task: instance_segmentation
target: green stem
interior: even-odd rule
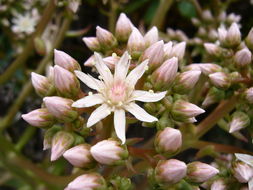
[[[190,0],[194,6],[196,10],[197,14],[200,19],[202,19],[202,12],[203,12],[201,7],[198,1],[196,0]]]
[[[110,2],[110,12],[108,16],[109,16],[109,30],[112,32],[114,32],[115,28],[117,13],[117,9],[118,5],[116,1],[112,0]]]
[[[24,132],[15,146],[15,148],[19,153],[27,143],[29,141],[36,131],[36,128],[31,126],[28,126],[25,130]]]

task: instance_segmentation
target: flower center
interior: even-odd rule
[[[126,94],[126,87],[124,83],[125,82],[117,81],[119,82],[115,82],[112,86],[109,91],[109,99],[110,103],[111,103],[117,106],[121,106],[125,100],[127,92]]]

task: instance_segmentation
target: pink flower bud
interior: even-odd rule
[[[50,97],[45,97],[43,100],[49,112],[59,119],[59,120],[63,121],[70,122],[77,118],[78,115],[76,111],[75,112],[71,106],[73,104],[73,100],[60,97],[54,96]]]
[[[248,89],[247,89],[245,93],[246,93],[246,99],[249,103],[253,104],[253,87],[252,87]]]
[[[117,41],[115,37],[114,37],[112,33],[98,26],[96,28],[96,36],[102,48],[109,49],[110,49],[116,46],[117,45]]]
[[[54,122],[54,118],[52,114],[48,112],[48,110],[44,108],[40,108],[42,109],[37,109],[30,112],[22,115],[22,118],[31,125],[37,127],[47,127],[51,126]]]
[[[142,35],[137,28],[133,28],[128,40],[127,47],[127,48],[129,52],[133,58],[139,58],[139,57],[144,49],[145,49],[145,43],[144,39]]]
[[[233,174],[236,179],[241,183],[247,183],[253,176],[253,168],[250,166],[242,162],[238,161],[233,164]]]
[[[179,43],[173,46],[171,53],[172,56],[178,57],[179,60],[182,60],[185,53],[186,43],[187,42],[182,42],[180,43]]]
[[[252,27],[245,40],[245,42],[248,48],[252,50],[253,50],[253,27]]]
[[[31,74],[31,78],[33,86],[37,94],[41,96],[42,97],[46,96],[46,95],[50,94],[50,93],[52,90],[53,86],[52,84],[47,77],[40,75],[36,73],[32,72]]]
[[[62,129],[62,126],[56,125],[54,125],[54,126],[46,130],[46,132],[44,134],[43,146],[43,150],[47,150],[47,149],[51,148],[52,142],[52,140],[56,133]]]
[[[85,37],[82,39],[88,48],[92,51],[100,51],[101,49],[98,39],[95,37]]]
[[[118,40],[121,41],[126,42],[128,39],[132,31],[132,27],[133,25],[128,17],[123,13],[121,13],[117,21],[116,26],[115,33]]]
[[[170,156],[178,152],[181,147],[182,143],[182,137],[181,132],[177,129],[167,127],[161,131],[158,132],[155,139],[155,145],[157,152],[162,153],[166,155]]]
[[[238,131],[243,128],[247,127],[250,123],[250,119],[248,115],[245,113],[240,111],[236,111],[238,112],[233,113],[232,120],[229,127],[230,127],[229,132],[230,133],[232,133]]]
[[[175,159],[172,159],[168,160],[162,160],[158,162],[158,164],[155,169],[155,176],[157,181],[164,183],[173,184],[178,182],[186,176],[186,173],[187,167],[185,163],[181,161]]]
[[[235,64],[240,67],[244,67],[250,64],[252,59],[252,55],[250,51],[246,48],[244,48],[236,52],[235,56],[234,57]]]
[[[204,46],[208,54],[213,55],[211,56],[216,56],[216,57],[220,56],[221,52],[221,48],[217,45],[212,43],[204,43]]]
[[[229,87],[230,85],[230,81],[229,77],[226,73],[222,72],[218,72],[208,75],[212,84],[216,87],[221,88],[225,88],[225,89]]]
[[[218,72],[222,70],[222,67],[216,64],[210,63],[201,63],[203,64],[198,64],[203,74],[208,75],[213,73]]]
[[[60,131],[56,133],[52,140],[51,157],[51,161],[55,161],[56,160],[63,155],[63,154],[74,142],[74,138],[72,134],[64,131]]]
[[[148,47],[153,44],[157,42],[159,39],[158,31],[157,27],[153,26],[155,27],[153,27],[145,34],[144,39],[146,46],[147,47]]]
[[[49,81],[52,82],[54,81],[54,67],[50,66],[48,67],[47,67],[46,71],[46,75]]]
[[[67,150],[63,155],[65,159],[66,159],[74,166],[82,168],[89,168],[92,164],[93,166],[93,161],[94,161],[90,152],[90,145],[86,144],[80,144]]]
[[[95,56],[93,55],[91,56],[84,62],[84,66],[86,66],[91,67],[95,65]]]
[[[171,41],[165,44],[164,45],[164,55],[165,59],[171,58],[172,56],[172,48],[173,44]]]
[[[220,27],[218,30],[218,36],[219,40],[222,45],[225,45],[226,43],[227,29],[226,31],[225,27]]]
[[[187,177],[190,181],[198,183],[200,183],[204,182],[208,180],[214,176],[219,173],[219,170],[207,164],[201,162],[195,161],[197,162],[193,162],[187,165]]]
[[[65,52],[54,49],[54,63],[59,66],[72,72],[75,70],[81,70],[80,66],[76,60],[67,54]]]
[[[202,104],[202,106],[206,107],[223,99],[224,99],[225,95],[224,91],[216,88],[217,87],[212,87],[208,92],[208,93],[205,98]]]
[[[68,6],[69,9],[74,13],[76,13],[78,9],[81,2],[80,0],[70,0]]]
[[[220,179],[219,180],[215,180],[212,184],[210,188],[210,190],[227,190],[227,186],[226,186],[224,181]]]
[[[80,85],[75,75],[69,71],[57,65],[55,65],[54,68],[54,83],[57,90],[60,94],[66,97],[75,97],[79,91],[79,85]]]
[[[162,62],[164,58],[164,52],[163,48],[164,44],[163,41],[159,41],[155,43],[145,50],[142,57],[142,60],[144,60],[148,59],[149,61],[149,65],[151,68],[155,68],[159,66]]]
[[[227,32],[226,39],[226,44],[230,46],[231,47],[238,47],[236,46],[240,45],[241,41],[241,34],[238,26],[237,23],[233,23],[230,27]]]
[[[209,22],[213,21],[213,19],[214,19],[212,14],[210,10],[204,10],[202,13],[202,19],[203,17],[204,21]]]
[[[100,174],[96,173],[90,173],[88,174],[84,174],[78,177],[68,184],[68,186],[63,190],[107,190],[106,183],[104,179]]]
[[[115,165],[120,164],[128,157],[128,153],[126,148],[125,146],[120,144],[118,141],[112,140],[108,139],[110,140],[104,140],[99,142],[93,146],[91,147],[90,151],[92,155],[95,160],[102,164],[111,165]]]

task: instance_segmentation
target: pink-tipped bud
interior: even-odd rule
[[[155,169],[155,177],[158,182],[170,184],[174,184],[178,182],[186,176],[187,168],[186,164],[183,162],[175,159],[172,159],[168,160],[163,160],[159,161]]]
[[[245,93],[246,95],[246,99],[249,103],[253,104],[253,87],[252,87],[248,89],[247,89]]]
[[[110,69],[114,69],[116,64],[117,64],[120,59],[121,58],[116,55],[114,55],[107,57],[103,58],[103,61]]]
[[[79,6],[81,3],[81,1],[79,0],[70,0],[68,6],[69,9],[74,13],[76,13],[78,10]]]
[[[80,86],[79,82],[76,77],[73,73],[57,65],[55,65],[54,68],[54,83],[57,91],[62,95],[66,97],[75,97],[79,91],[79,86]]]
[[[70,122],[76,119],[78,115],[77,112],[70,106],[73,104],[73,100],[60,97],[54,96],[50,97],[45,97],[43,100],[49,112],[55,116],[57,118],[62,121]]]
[[[153,44],[157,42],[159,39],[158,31],[157,27],[153,26],[155,27],[153,27],[145,34],[144,39],[146,46],[147,47],[148,47]]]
[[[104,29],[98,26],[96,28],[96,36],[102,48],[106,49],[110,49],[116,46],[117,45],[117,41],[115,37],[114,37],[112,33],[107,30]]]
[[[108,139],[110,140],[104,140],[99,142],[93,146],[91,147],[90,151],[94,159],[98,162],[102,164],[111,165],[115,165],[120,164],[125,160],[126,160],[128,156],[128,152],[125,145],[121,145],[119,141]]]
[[[132,57],[138,59],[142,52],[145,48],[145,42],[143,37],[139,30],[137,28],[133,28],[128,40],[127,47],[128,50]]]
[[[211,82],[215,87],[225,89],[229,87],[230,85],[230,79],[228,75],[226,73],[222,72],[218,72],[208,75]]]
[[[76,178],[71,182],[68,185],[64,190],[106,190],[108,189],[106,185],[106,183],[104,179],[100,174],[96,173],[90,173],[88,174],[84,174]]]
[[[233,164],[233,174],[236,179],[241,183],[247,183],[253,176],[253,168],[245,163],[243,162],[238,161]]]
[[[73,166],[83,168],[88,168],[93,165],[93,161],[94,161],[90,152],[90,145],[88,144],[81,144],[67,150],[63,155],[65,159],[69,161]]]
[[[179,74],[176,79],[176,82],[173,88],[176,92],[181,93],[185,93],[192,89],[195,85],[199,79],[201,72],[202,71],[193,70],[191,71],[187,71]]]
[[[220,179],[216,180],[212,183],[212,184],[210,188],[210,190],[227,190],[227,187],[224,181]]]
[[[92,51],[100,51],[101,49],[98,39],[95,37],[85,37],[82,39],[88,48]]]
[[[233,113],[232,118],[232,122],[231,120],[230,126],[229,133],[232,133],[238,131],[243,128],[247,127],[250,123],[250,119],[248,115],[245,113],[240,111],[236,111],[238,112]]]
[[[203,107],[206,107],[210,105],[220,101],[220,100],[224,99],[225,95],[224,91],[221,90],[214,87],[212,87],[208,92],[202,104]]]
[[[164,55],[165,59],[171,58],[172,56],[172,48],[173,44],[171,41],[165,44],[164,45]]]
[[[214,176],[219,173],[219,170],[207,164],[201,162],[195,161],[197,162],[193,162],[187,165],[187,177],[190,181],[198,183],[200,183],[204,182],[208,180]]]
[[[186,44],[186,42],[182,42],[180,43],[179,43],[173,46],[171,53],[171,57],[172,56],[178,57],[179,60],[182,60],[184,56],[185,52]]]
[[[241,18],[241,16],[239,15],[234,14],[236,13],[231,13],[227,16],[227,20],[225,20],[229,23],[233,23],[233,22],[237,23],[240,22]]]
[[[204,10],[202,13],[202,17],[204,21],[209,22],[213,21],[213,19],[214,19],[212,14],[210,10]]]
[[[70,148],[70,147],[74,142],[74,138],[72,134],[64,131],[60,131],[56,133],[52,140],[51,157],[51,161],[54,161],[61,157],[66,150]]]
[[[128,39],[132,31],[132,27],[133,25],[128,17],[123,13],[121,13],[117,21],[116,26],[115,32],[116,38],[120,41],[126,42]]]
[[[234,60],[235,64],[239,67],[244,67],[250,64],[252,59],[252,55],[250,51],[246,48],[244,48],[236,52],[235,57],[234,55]]]
[[[43,146],[43,150],[47,150],[47,149],[51,148],[52,142],[52,140],[56,133],[62,129],[62,126],[54,125],[54,126],[46,130],[45,134],[44,135]]]
[[[167,127],[161,131],[158,132],[155,139],[155,145],[157,152],[170,156],[178,152],[180,149],[182,145],[182,135],[180,131],[180,130],[168,127]]]
[[[72,72],[75,70],[81,70],[80,66],[76,60],[67,54],[65,52],[54,49],[54,63],[59,66],[68,70]]]
[[[37,109],[30,112],[22,115],[22,118],[31,125],[37,127],[50,127],[54,122],[54,118],[52,114],[48,112],[48,110],[44,108],[40,108],[42,109]]]
[[[218,38],[221,44],[223,45],[227,44],[226,43],[227,29],[226,31],[225,26],[224,28],[223,26],[219,28],[218,31]]]
[[[49,79],[46,77],[33,72],[32,71],[31,76],[32,84],[37,94],[41,96],[42,97],[49,95],[52,90],[53,86]]]
[[[210,63],[201,63],[203,64],[198,64],[203,74],[208,75],[213,73],[218,72],[222,70],[222,67],[216,64]]]
[[[90,56],[84,63],[84,66],[93,67],[95,64],[95,56],[94,55]]]
[[[177,72],[178,68],[178,58],[174,57],[172,58],[167,60],[157,69],[153,72],[152,77],[152,81],[158,88],[163,87],[167,87],[173,82],[176,77]]]
[[[211,43],[204,43],[204,46],[208,54],[213,55],[211,56],[216,56],[217,57],[221,55],[221,49],[218,45]]]
[[[247,46],[250,50],[253,50],[253,27],[252,27],[245,40],[245,42]]]
[[[52,82],[54,81],[54,67],[52,66],[48,66],[46,70],[46,75],[49,81]]]
[[[149,61],[149,65],[151,68],[155,68],[159,66],[162,62],[164,58],[164,51],[163,49],[164,43],[163,41],[159,41],[155,43],[145,50],[142,57],[142,60],[144,60],[148,59]]]
[[[238,47],[236,46],[240,45],[241,41],[241,35],[238,24],[237,23],[233,23],[229,28],[227,32],[226,39],[226,44],[231,47]]]

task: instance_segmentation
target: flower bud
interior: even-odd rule
[[[80,4],[81,4],[81,1],[79,0],[70,0],[68,6],[69,9],[74,13],[76,13],[78,9]]]
[[[84,66],[86,66],[91,67],[95,65],[95,56],[93,55],[91,56],[84,62]]]
[[[208,75],[213,73],[218,72],[222,70],[222,67],[216,64],[208,63],[201,63],[203,64],[198,64],[203,74]]]
[[[98,26],[96,28],[96,36],[102,48],[106,49],[110,49],[116,46],[117,45],[117,41],[115,37],[114,37],[112,33]]]
[[[133,28],[128,40],[127,47],[128,50],[132,57],[135,59],[139,58],[139,57],[144,49],[145,49],[145,43],[144,39],[142,35],[137,28]]]
[[[167,59],[172,57],[172,48],[173,44],[171,41],[165,44],[164,45],[164,58]]]
[[[166,60],[159,68],[154,71],[151,77],[152,77],[152,81],[155,86],[157,86],[157,88],[163,87],[167,87],[173,82],[176,77],[177,72],[178,68],[178,58],[174,57],[173,58]]]
[[[216,180],[215,180],[212,184],[210,188],[210,190],[226,190],[227,188],[227,186],[226,186],[224,181],[220,179]]]
[[[199,79],[201,72],[202,71],[196,71],[192,70],[194,71],[187,71],[179,74],[176,79],[176,82],[173,88],[177,93],[186,93],[193,88]]]
[[[67,70],[57,65],[55,65],[54,68],[54,83],[57,91],[62,95],[66,97],[74,97],[78,94],[80,86],[78,85],[80,85],[77,79],[74,74]]]
[[[62,129],[62,126],[54,125],[54,126],[46,130],[46,132],[44,134],[43,146],[43,150],[47,150],[47,149],[51,148],[52,142],[52,140],[56,133]]]
[[[108,57],[103,58],[103,62],[111,69],[114,69],[116,64],[117,64],[120,59],[121,58],[116,55],[115,56],[113,55]]]
[[[68,185],[64,190],[107,190],[106,183],[104,179],[100,174],[96,173],[90,173],[88,174],[84,174],[76,178],[71,182]]]
[[[162,62],[164,58],[164,52],[163,48],[164,44],[163,41],[159,41],[155,43],[145,50],[142,57],[142,60],[144,60],[148,59],[149,61],[149,65],[151,68],[155,68],[159,66]]]
[[[178,182],[186,176],[186,173],[187,167],[185,163],[181,161],[175,159],[171,159],[169,160],[163,160],[159,161],[155,169],[155,177],[157,181],[163,183],[174,184]]]
[[[250,50],[253,50],[253,27],[252,27],[245,40],[245,42],[247,46]]]
[[[186,43],[187,42],[183,42],[179,43],[173,46],[171,53],[171,57],[172,56],[178,57],[179,60],[182,60],[185,53]]]
[[[86,37],[82,38],[82,39],[88,48],[92,51],[100,51],[101,49],[98,39],[95,37]]]
[[[168,127],[167,127],[161,131],[158,132],[155,139],[155,147],[157,152],[170,156],[178,152],[182,145],[182,135],[180,131],[180,130]]]
[[[249,126],[250,122],[250,118],[249,117],[246,113],[240,111],[236,111],[238,112],[233,113],[232,120],[230,124],[229,134],[230,133],[232,133],[240,130],[241,129],[246,127]]]
[[[223,25],[222,27],[218,28],[218,38],[221,44],[224,45],[226,44],[226,41],[227,31]]]
[[[93,146],[91,147],[90,151],[94,159],[98,162],[102,164],[111,165],[116,165],[120,164],[125,160],[128,158],[128,152],[125,145],[121,145],[118,141],[109,139],[110,140],[104,140],[99,142]]]
[[[153,27],[145,34],[144,39],[146,47],[148,47],[153,44],[157,42],[159,39],[158,31],[157,27],[153,26],[155,27]]]
[[[40,75],[36,73],[32,72],[31,75],[32,84],[37,94],[41,96],[42,97],[49,95],[53,90],[53,86],[52,84],[47,77]]]
[[[204,43],[204,46],[208,54],[212,55],[213,56],[219,57],[221,54],[221,49],[218,45],[211,43]]]
[[[197,162],[193,162],[187,165],[187,177],[190,181],[198,183],[200,183],[204,182],[208,180],[214,176],[219,173],[219,170],[207,164],[201,162],[195,161]]]
[[[51,161],[55,161],[56,160],[63,155],[63,154],[74,142],[74,138],[72,134],[68,132],[62,131],[60,131],[56,133],[52,140],[51,157]]]
[[[42,109],[37,109],[30,112],[26,114],[22,114],[22,118],[31,125],[37,127],[50,127],[54,122],[54,118],[52,114],[48,112],[48,110],[44,108],[40,108]]]
[[[52,82],[54,81],[54,67],[52,66],[48,66],[46,69],[46,75],[49,81]]]
[[[235,57],[234,55],[234,60],[235,64],[239,67],[244,67],[250,64],[252,59],[252,55],[250,51],[246,48],[244,48],[236,52]]]
[[[246,99],[249,103],[253,104],[253,87],[252,87],[248,89],[247,89],[245,93],[246,93]]]
[[[212,87],[208,92],[203,102],[202,101],[202,106],[205,107],[209,106],[210,105],[220,101],[220,100],[224,99],[225,95],[224,91],[216,88],[214,87]]]
[[[236,179],[241,183],[247,183],[253,176],[253,168],[245,163],[238,161],[233,164],[233,174]]]
[[[119,41],[126,42],[128,39],[132,31],[132,25],[133,25],[128,17],[123,13],[121,13],[117,21],[116,26],[115,33],[116,37]]]
[[[237,23],[240,22],[241,18],[241,16],[239,15],[233,14],[235,13],[231,13],[227,16],[227,20],[225,20],[229,23],[233,23],[233,22]]]
[[[212,14],[210,10],[204,10],[202,13],[202,17],[204,21],[208,22],[212,22],[213,20],[214,19]]]
[[[88,144],[80,144],[76,146],[69,149],[63,154],[64,158],[68,160],[73,166],[83,168],[88,168],[93,165],[93,161],[94,161],[90,152],[90,145]]]
[[[39,55],[43,55],[42,56],[46,54],[47,51],[45,43],[43,39],[39,37],[35,37],[34,40],[34,47],[36,51]]]
[[[78,115],[78,113],[70,106],[73,104],[73,100],[60,97],[54,96],[50,97],[45,97],[43,100],[49,112],[52,114],[61,121],[70,122],[76,119]]]
[[[67,54],[65,52],[54,49],[54,63],[59,66],[63,68],[72,72],[75,70],[81,70],[80,66],[76,60]]]
[[[224,89],[229,88],[230,84],[230,80],[228,75],[226,73],[222,72],[215,72],[217,73],[213,73],[208,75],[212,84],[216,87],[218,88],[222,88]]]
[[[230,47],[238,47],[236,46],[240,45],[241,41],[241,35],[238,25],[235,23],[233,23],[229,28],[227,32],[226,39],[226,44]]]

